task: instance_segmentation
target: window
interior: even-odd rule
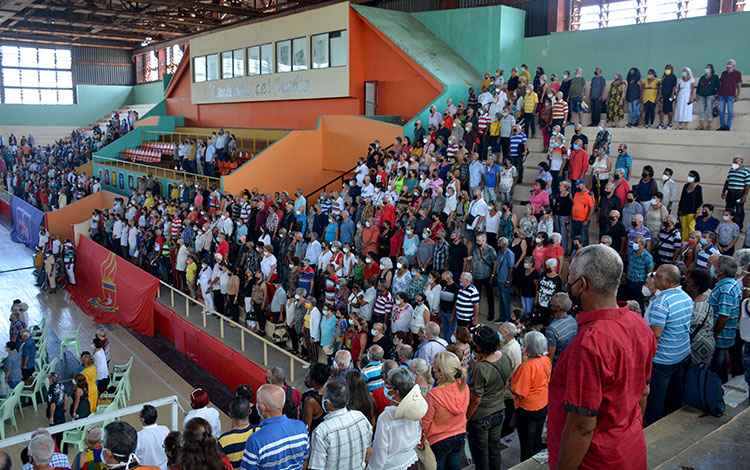
[[[254,46],[247,48],[248,60],[248,75],[253,76],[263,74],[269,74],[273,72],[273,58],[272,45],[271,43],[258,46]]]
[[[244,76],[244,52],[241,48],[236,50],[223,52],[221,56],[222,66],[222,79]]]
[[[194,82],[198,83],[199,82],[203,82],[207,80],[206,69],[206,59],[205,55],[200,57],[195,57],[193,61],[194,63]]]
[[[243,49],[237,49],[233,51],[233,73],[234,77],[239,77],[244,76],[244,53]]]
[[[571,30],[587,30],[608,27],[681,19],[690,17],[705,16],[707,12],[707,0],[583,0],[573,3],[571,14]]]
[[[306,38],[297,38],[292,41],[293,57],[293,71],[303,70],[307,70],[307,53]]]
[[[213,54],[206,56],[206,77],[208,81],[216,80],[219,79],[219,59],[218,54]]]
[[[162,80],[164,74],[174,74],[176,71],[182,59],[183,55],[182,45],[177,44],[160,49],[155,49],[150,51],[135,55],[136,77],[136,83],[147,83]],[[193,65],[196,65],[194,60]]]
[[[334,32],[315,35],[311,36],[311,42],[312,68],[316,69],[321,68],[347,66],[347,32],[343,30]]]
[[[26,47],[20,47],[5,45],[0,48],[0,69],[2,77],[2,94],[4,103],[13,104],[37,104],[62,105],[74,103],[72,68],[72,55],[69,49],[57,49]]]
[[[277,73],[287,72],[291,71],[291,40],[286,40],[284,41],[280,41],[276,43],[277,53],[276,69]]]

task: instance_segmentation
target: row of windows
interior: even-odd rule
[[[193,82],[201,82],[247,76],[252,76],[322,68],[347,66],[347,32],[343,30],[334,32],[312,35],[310,39],[310,61],[308,61],[308,52],[307,37],[303,37],[275,42],[275,62],[274,58],[274,43],[270,43],[252,46],[245,49],[238,49],[193,58]]]
[[[702,16],[706,16],[708,0],[692,0],[688,1],[680,0],[615,0],[593,1],[585,1],[579,8],[573,7],[571,22],[571,29],[584,30],[671,20]]]
[[[53,49],[2,45],[0,49],[0,76],[2,80],[2,102],[9,104],[38,104],[52,105],[56,104],[69,105],[74,103],[72,63],[72,54],[70,49]]]

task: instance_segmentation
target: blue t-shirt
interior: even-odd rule
[[[704,221],[704,218],[701,216],[695,219],[695,231],[705,232],[709,231],[712,232],[716,232],[716,229],[719,224],[720,223],[718,219],[712,216],[709,216],[708,220]]]
[[[20,350],[22,358],[23,359],[28,356],[29,357],[28,361],[26,365],[26,369],[34,369],[35,365],[36,347],[33,339],[29,338],[22,342]],[[23,366],[23,360],[20,365]]]
[[[742,294],[741,287],[738,282],[731,278],[726,278],[719,281],[714,288],[711,293],[708,300],[714,312],[714,326],[721,316],[727,316],[729,319],[725,326],[716,338],[716,348],[728,348],[734,345],[739,314],[739,310]]]
[[[500,167],[496,164],[491,165],[493,166],[487,166],[485,170],[485,187],[494,188],[497,184],[498,179],[498,175],[500,171]]]
[[[336,240],[336,229],[338,229],[339,225],[336,221],[327,225],[325,229],[325,233],[324,237],[325,241],[330,242],[332,242]]]
[[[674,288],[663,291],[651,302],[645,316],[650,326],[664,327],[657,346],[657,350],[653,360],[657,364],[667,365],[678,364],[691,354],[690,341],[690,326],[694,304],[690,296],[680,288]]]
[[[352,243],[354,234],[356,233],[356,227],[353,220],[349,218],[341,222],[340,227],[339,234],[339,238],[342,245],[346,243]]]

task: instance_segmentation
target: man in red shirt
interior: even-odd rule
[[[726,67],[726,71],[722,72],[720,79],[719,97],[720,103],[720,128],[717,130],[729,131],[731,127],[733,115],[733,106],[739,99],[742,81],[742,76],[740,72],[736,70],[736,63],[734,59],[730,59],[727,63]]]
[[[617,303],[616,296],[623,270],[623,264],[618,253],[605,245],[593,245],[581,249],[573,259],[569,268],[568,291],[573,302],[581,307],[581,312],[577,318],[579,328],[578,333],[559,358],[549,384],[548,423],[547,437],[550,469],[590,469],[613,468],[620,470],[641,470],[647,468],[647,456],[642,417],[649,389],[648,382],[657,345],[654,335],[642,317]]]
[[[584,150],[581,139],[574,139],[573,144],[573,149],[570,153],[568,162],[569,176],[574,193],[576,189],[576,181],[585,177],[589,163],[589,156],[586,150]]]

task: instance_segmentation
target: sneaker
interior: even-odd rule
[[[667,128],[665,129],[669,130],[672,130],[672,124],[668,124]]]
[[[504,321],[500,319],[498,319],[494,321],[494,324],[498,324],[497,325],[505,323],[504,322]]]
[[[664,129],[664,128],[663,124],[660,123],[658,127],[658,129]]]

